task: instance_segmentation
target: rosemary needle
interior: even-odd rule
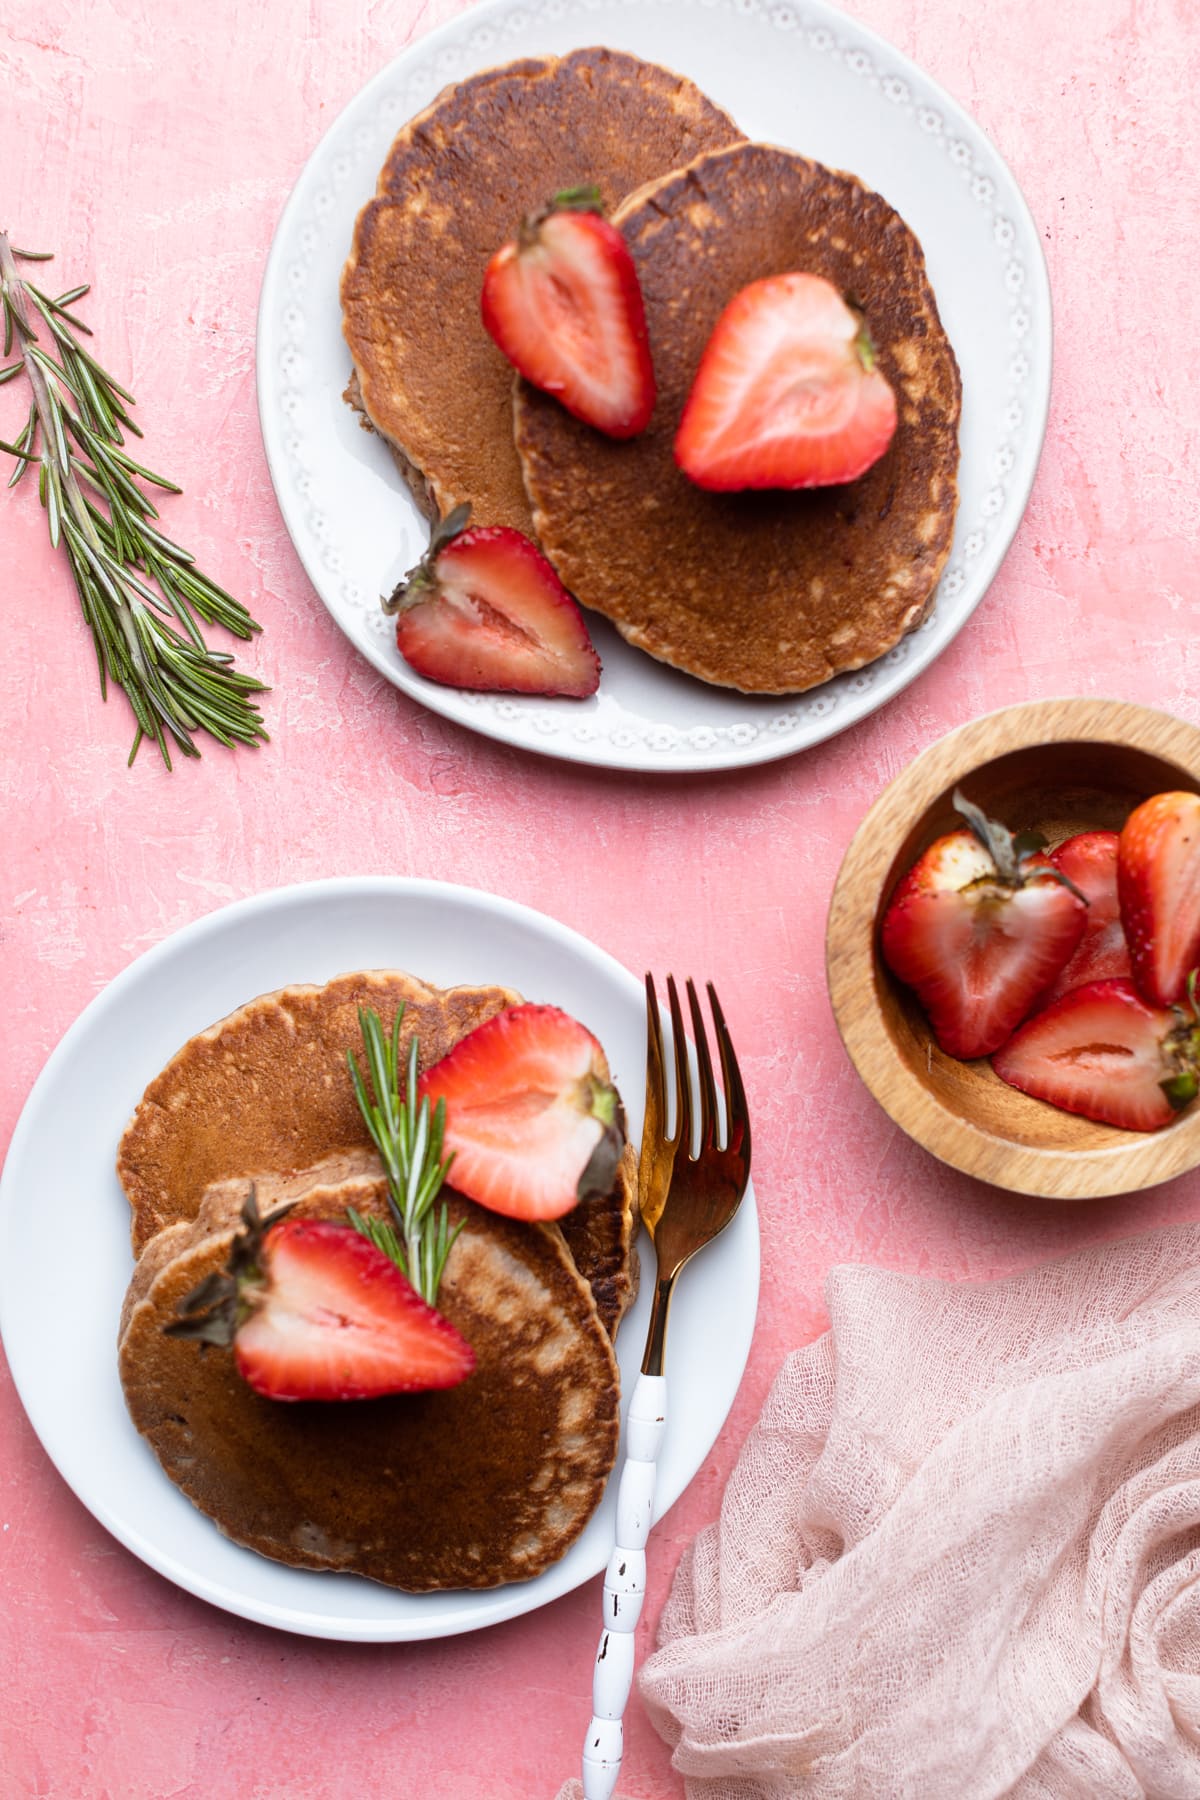
[[[346,1053],[358,1105],[385,1169],[392,1220],[365,1217],[352,1208],[346,1210],[351,1224],[393,1260],[427,1304],[434,1306],[444,1266],[461,1225],[450,1231],[445,1203],[436,1213],[433,1206],[453,1159],[443,1156],[445,1102],[441,1099],[432,1114],[427,1097],[418,1101],[418,1044],[415,1036],[410,1040],[403,1099],[399,1089],[399,1040],[404,1007],[399,1007],[389,1038],[376,1011],[360,1007],[358,1014],[368,1075],[364,1078],[352,1050]]]
[[[153,740],[169,770],[173,743],[184,756],[199,756],[196,736],[202,733],[229,747],[268,739],[254,696],[266,685],[234,668],[232,655],[208,648],[199,623],[220,626],[242,640],[260,629],[243,606],[196,567],[194,557],[150,523],[159,516],[141,483],[174,494],[181,490],[130,456],[124,434],[143,435],[129,413],[134,397],[107,372],[81,340],[92,332],[70,309],[89,290],[85,284],[54,297],[23,275],[17,263],[49,261],[48,254],[18,250],[0,230],[0,308],[4,317],[0,386],[25,374],[33,397],[25,424],[11,443],[0,439],[0,450],[16,459],[8,485],[13,488],[34,465],[53,547],[64,547],[83,613],[94,640],[102,698],[111,682],[123,689],[137,723],[129,763],[146,737]]]

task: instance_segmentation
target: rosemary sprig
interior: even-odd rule
[[[427,1097],[418,1103],[418,1041],[410,1040],[403,1100],[399,1084],[399,1040],[404,1007],[400,1005],[389,1039],[375,1010],[358,1008],[367,1072],[365,1079],[352,1050],[346,1054],[358,1104],[387,1176],[391,1221],[366,1218],[351,1207],[346,1210],[351,1224],[394,1261],[426,1302],[434,1306],[445,1263],[462,1224],[450,1231],[445,1203],[436,1214],[432,1208],[454,1158],[443,1156],[445,1105],[441,1099],[432,1115]]]
[[[171,741],[184,756],[199,756],[194,734],[205,733],[224,745],[253,744],[268,737],[252,695],[266,691],[263,683],[234,669],[232,655],[208,649],[197,620],[221,626],[243,640],[260,628],[241,604],[196,568],[194,557],[150,524],[159,515],[139,482],[176,494],[181,490],[129,456],[124,433],[143,435],[129,413],[134,397],[112,377],[80,340],[91,331],[70,309],[89,289],[83,284],[53,298],[21,273],[16,262],[46,262],[48,254],[18,250],[0,230],[0,309],[3,315],[3,359],[16,348],[17,359],[0,368],[0,385],[25,373],[33,396],[27,420],[13,442],[0,440],[0,450],[17,459],[8,483],[12,488],[35,463],[52,546],[64,545],[84,616],[94,639],[102,698],[111,680],[125,692],[137,723],[129,763],[145,737],[154,740],[169,770]]]

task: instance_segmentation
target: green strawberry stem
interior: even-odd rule
[[[433,527],[429,544],[420,561],[409,570],[388,596],[381,597],[380,604],[385,613],[394,614],[420,601],[425,595],[425,591],[436,586],[436,563],[440,551],[467,528],[471,512],[470,501],[459,504]]]
[[[352,1050],[346,1055],[359,1108],[385,1169],[392,1221],[368,1218],[348,1208],[349,1222],[392,1260],[428,1304],[434,1306],[448,1254],[462,1225],[450,1230],[445,1203],[436,1214],[433,1206],[451,1165],[452,1155],[443,1158],[445,1104],[442,1100],[431,1114],[428,1098],[418,1101],[418,1040],[410,1040],[403,1100],[399,1080],[402,1006],[398,1009],[389,1038],[373,1008],[358,1008],[367,1073],[365,1079]]]
[[[523,218],[517,232],[517,243],[519,251],[527,251],[537,243],[541,226],[555,214],[565,212],[593,213],[603,216],[604,211],[600,188],[594,183],[560,190],[539,209]]]
[[[1176,1111],[1183,1111],[1200,1094],[1200,1005],[1197,1000],[1197,984],[1200,979],[1200,970],[1194,968],[1187,977],[1186,992],[1190,1016],[1181,1004],[1173,1009],[1179,1023],[1166,1039],[1164,1048],[1175,1065],[1173,1073],[1159,1084],[1168,1101]]]
[[[952,796],[952,804],[973,834],[994,861],[1000,881],[1009,886],[1020,887],[1031,877],[1053,879],[1089,906],[1087,895],[1065,873],[1046,861],[1034,862],[1035,857],[1045,846],[1046,839],[1038,832],[1023,832],[1015,836],[1004,824],[990,818],[956,788]]]
[[[1195,1099],[1200,1087],[1195,1070],[1187,1069],[1161,1082],[1160,1086],[1169,1103],[1175,1111],[1183,1111]]]
[[[263,1217],[258,1212],[255,1182],[251,1181],[240,1214],[242,1228],[232,1239],[227,1266],[212,1272],[177,1304],[178,1318],[162,1327],[168,1337],[190,1338],[225,1348],[233,1345],[238,1328],[254,1309],[255,1300],[264,1284],[263,1240],[268,1230],[293,1211],[296,1201],[284,1203]]]
[[[596,182],[562,190],[556,193],[549,205],[553,211],[588,211],[602,213],[603,205],[600,190]]]

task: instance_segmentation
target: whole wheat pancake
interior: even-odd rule
[[[325,1162],[325,1181],[374,1169],[367,1133],[347,1074],[346,1051],[361,1052],[358,1006],[373,1006],[388,1029],[403,1002],[402,1052],[414,1032],[418,1035],[422,1068],[436,1062],[475,1026],[521,1000],[514,991],[498,987],[436,989],[401,971],[370,971],[344,975],[323,986],[295,986],[257,998],[187,1042],[148,1087],[120,1142],[116,1170],[133,1210],[131,1229],[135,1253],[167,1225],[195,1218],[205,1190],[215,1182],[270,1176],[277,1201],[292,1197],[286,1179],[298,1172],[301,1190],[313,1165]],[[611,1195],[585,1203],[563,1221],[564,1235],[612,1333],[637,1287],[633,1244],[636,1166],[628,1147]],[[325,1159],[339,1155],[349,1160],[331,1167]]]
[[[253,1177],[260,1218],[284,1205],[296,1203],[319,1192],[337,1190],[343,1208],[356,1205],[361,1212],[373,1205],[385,1172],[373,1147],[337,1153],[308,1168],[283,1175],[267,1171]],[[148,1239],[137,1260],[122,1308],[119,1337],[124,1335],[133,1307],[146,1296],[155,1278],[176,1254],[215,1232],[223,1230],[237,1217],[250,1185],[247,1176],[214,1182],[203,1191],[193,1217],[165,1226]]]
[[[638,1293],[639,1261],[635,1238],[638,1220],[637,1197],[638,1157],[632,1146],[626,1142],[612,1193],[582,1201],[556,1223],[575,1264],[591,1287],[597,1309],[611,1336],[615,1337],[617,1326]]]
[[[163,1225],[194,1216],[205,1188],[216,1181],[268,1171],[286,1173],[307,1168],[336,1151],[357,1149],[369,1143],[346,1067],[347,1050],[362,1054],[358,1007],[373,1006],[389,1030],[399,1005],[405,1007],[401,1038],[404,1051],[413,1033],[419,1036],[423,1068],[442,1058],[465,1033],[520,999],[514,992],[496,987],[438,990],[398,970],[346,974],[323,986],[296,986],[258,997],[187,1042],[148,1087],[121,1140],[116,1169],[134,1212],[131,1235],[137,1252]]]
[[[209,1190],[196,1220],[174,1226],[150,1241],[135,1274],[119,1347],[120,1374],[130,1415],[172,1481],[234,1541],[290,1565],[357,1573],[408,1591],[486,1587],[532,1578],[561,1556],[582,1530],[601,1496],[617,1449],[619,1392],[616,1360],[589,1293],[557,1233],[500,1218],[449,1192],[451,1218],[466,1220],[446,1267],[437,1305],[471,1343],[478,1361],[474,1373],[456,1389],[362,1401],[290,1404],[262,1398],[236,1372],[231,1351],[163,1335],[183,1298],[210,1273],[224,1266],[247,1188],[244,1181]],[[336,1186],[313,1185],[295,1209],[300,1215],[342,1219],[347,1204],[382,1213],[385,1183],[360,1176]]]
[[[514,428],[537,533],[563,581],[581,603],[606,615],[632,644],[709,682],[752,692],[798,692],[877,658],[924,619],[949,550],[956,506],[960,380],[914,235],[886,202],[854,178],[769,145],[741,144],[703,157],[630,196],[614,216],[633,254],[644,297],[659,398],[649,429],[636,439],[618,443],[584,427],[545,395],[518,381]],[[758,278],[795,270],[821,274],[862,308],[883,370],[897,394],[900,423],[885,457],[856,482],[803,492],[710,493],[693,486],[675,467],[671,448],[686,397],[718,315],[739,290]]]
[[[344,332],[356,369],[351,395],[390,444],[421,508],[432,518],[469,499],[475,524],[507,524],[529,533],[530,515],[512,442],[511,368],[480,323],[480,299],[486,263],[528,214],[562,189],[596,182],[608,207],[645,182],[741,135],[732,121],[686,79],[627,54],[591,47],[560,58],[527,59],[472,77],[447,89],[396,137],[375,196],[359,215],[341,286]]]

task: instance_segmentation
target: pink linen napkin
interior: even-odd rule
[[[1185,1225],[1106,1245],[992,1284],[957,1284],[855,1268],[833,1270],[826,1287],[832,1330],[786,1360],[731,1477],[718,1519],[682,1559],[639,1689],[693,1800],[779,1800],[796,1795],[972,1800],[1011,1794],[1025,1800],[1200,1800],[1200,1225]]]

